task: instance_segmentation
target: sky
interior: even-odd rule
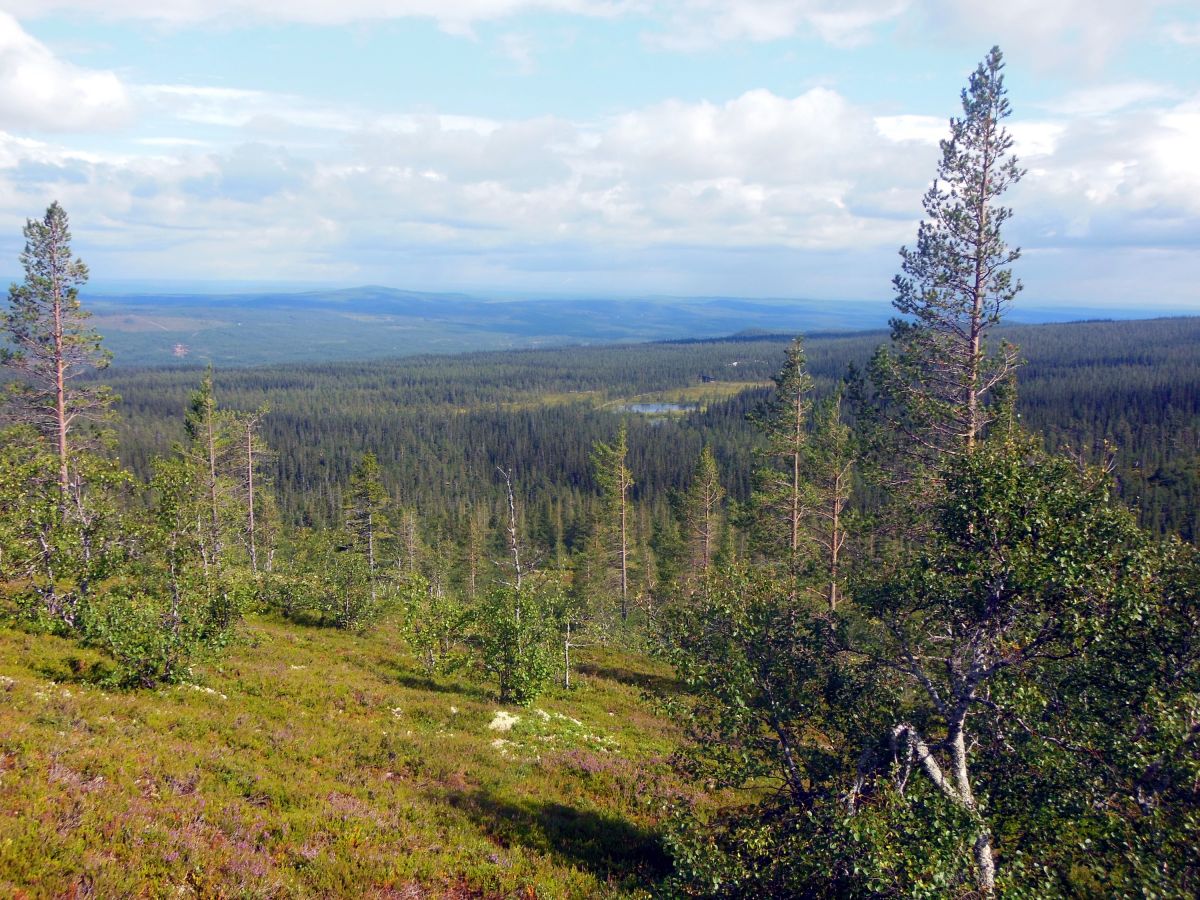
[[[1006,236],[1021,249],[1022,304],[1200,311],[1200,0],[472,0],[0,0],[0,273],[18,274],[22,224],[57,198],[71,215],[75,251],[89,264],[95,284],[135,281],[380,285],[501,295],[703,295],[888,300],[902,245],[913,242],[927,190],[966,78],[994,43],[1004,50],[1015,148],[1027,175],[1005,198],[1015,212]]]

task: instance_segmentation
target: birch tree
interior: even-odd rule
[[[910,684],[913,701],[887,737],[901,766],[898,783],[904,785],[909,771],[923,774],[948,802],[967,816],[978,887],[988,895],[995,887],[994,831],[975,767],[1005,752],[1004,746],[984,746],[985,736],[996,732],[986,721],[1007,715],[1012,699],[1037,688],[1044,671],[1082,657],[1099,636],[1115,627],[1150,579],[1149,559],[1130,513],[1111,502],[1106,472],[1080,472],[1072,461],[1041,455],[1023,435],[989,441],[948,468],[946,494],[936,509],[931,546],[858,595],[878,625],[876,646],[865,645],[863,652]]]
[[[552,577],[546,577],[532,569],[521,539],[520,517],[513,482],[512,472],[498,467],[497,471],[504,483],[507,504],[506,539],[508,558],[505,568],[511,576],[496,582],[485,595],[477,610],[475,642],[479,649],[482,670],[496,679],[500,703],[530,703],[544,687],[552,674],[558,650],[558,624],[556,612],[564,606],[561,584]]]

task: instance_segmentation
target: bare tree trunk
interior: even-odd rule
[[[59,281],[57,261],[59,245],[58,238],[52,234],[51,243],[53,334],[55,373],[55,406],[58,450],[60,467],[59,476],[59,484],[62,510],[66,510],[69,482],[68,457],[68,422],[66,408],[65,379],[65,354],[62,286]]]
[[[375,551],[375,534],[373,518],[373,513],[368,512],[366,524],[367,528],[368,568],[372,603],[376,602],[377,596],[375,577],[376,566]]]
[[[831,612],[835,611],[838,603],[838,587],[839,559],[842,538],[840,528],[842,505],[841,496],[842,476],[840,472],[835,476],[830,541],[830,567],[829,608]]]
[[[510,552],[513,558],[515,581],[515,586],[519,592],[522,580],[522,568],[520,558],[520,551],[518,535],[518,526],[511,472],[498,467],[497,470],[505,480],[509,513],[509,522],[508,531]]]
[[[621,617],[623,621],[627,620],[629,611],[628,600],[628,553],[627,530],[627,498],[626,493],[628,489],[624,482],[624,475],[619,486],[620,492],[619,502],[620,522],[621,608]]]
[[[247,470],[248,518],[248,537],[249,551],[252,573],[257,577],[258,573],[256,539],[255,504],[253,432],[255,420],[251,419],[247,423],[246,438]]]
[[[408,573],[416,573],[418,566],[418,529],[416,515],[413,511],[405,511],[402,515],[403,538],[405,547],[406,567]]]
[[[972,849],[976,864],[976,875],[981,891],[986,895],[993,894],[995,883],[995,865],[992,850],[990,832],[981,816],[971,787],[965,743],[965,730],[963,716],[959,714],[952,723],[948,742],[950,746],[953,773],[960,804],[976,818],[979,830]]]
[[[211,537],[214,565],[217,565],[220,553],[220,527],[216,464],[216,414],[215,403],[210,396],[207,401],[206,420],[206,433],[208,476],[208,483],[211,518]]]
[[[792,480],[790,525],[791,531],[791,563],[796,566],[800,545],[801,521],[803,514],[801,499],[801,457],[800,448],[804,440],[803,425],[803,395],[797,394],[794,401],[793,420]]]
[[[978,205],[976,212],[973,300],[970,322],[970,347],[969,370],[967,374],[965,404],[968,416],[966,442],[968,451],[973,449],[981,431],[978,407],[979,398],[983,321],[983,309],[987,276],[983,247],[987,224],[988,208],[986,198],[992,160],[985,158],[982,166]],[[992,122],[989,116],[985,148],[991,145]]]
[[[564,642],[564,687],[570,689],[570,659],[571,637],[571,626],[569,621],[566,622],[566,634]]]

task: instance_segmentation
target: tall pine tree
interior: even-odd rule
[[[1024,175],[1011,151],[1014,142],[1002,123],[1011,113],[1004,86],[1002,53],[995,46],[974,72],[962,94],[963,116],[950,121],[950,137],[941,142],[942,156],[934,182],[924,197],[925,218],[919,226],[916,248],[901,248],[902,271],[894,280],[894,306],[902,316],[891,323],[895,353],[881,353],[875,360],[876,383],[910,449],[929,460],[969,451],[978,443],[991,419],[988,395],[1009,378],[1017,363],[1015,351],[1006,345],[991,353],[986,340],[1021,288],[1010,270],[1021,251],[1006,244],[1000,232],[1013,213],[998,201]]]
[[[8,386],[8,398],[18,420],[32,425],[56,445],[59,465],[58,487],[64,507],[70,483],[71,429],[79,418],[104,416],[114,399],[108,389],[100,386],[74,387],[68,383],[83,372],[106,366],[110,357],[101,347],[99,334],[85,325],[90,314],[81,305],[77,290],[88,278],[88,269],[81,259],[72,257],[68,216],[58,202],[52,203],[41,220],[28,220],[23,232],[26,243],[20,258],[25,274],[24,283],[9,287],[9,308],[2,321],[11,347],[0,350],[0,360],[23,376]]]
[[[804,475],[804,465],[808,434],[808,418],[812,403],[813,380],[809,374],[802,340],[798,337],[789,344],[783,366],[775,378],[775,390],[762,408],[752,415],[751,420],[767,439],[760,454],[765,464],[755,472],[756,487],[752,499],[752,514],[755,536],[761,549],[777,559],[784,558],[794,570],[799,565],[806,543],[804,521],[812,500]]]

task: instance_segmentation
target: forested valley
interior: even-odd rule
[[[719,339],[205,371],[193,368],[104,370],[108,359],[77,292],[89,272],[72,254],[66,212],[56,203],[26,226],[25,281],[12,287],[5,319],[5,427],[0,455],[0,889],[15,896],[165,896],[1194,897],[1200,881],[1200,318],[1010,327],[1003,318],[1019,295],[999,197],[1024,174],[1011,154],[1001,53],[993,49],[964,90],[914,248],[902,249],[891,332]]]
[[[363,451],[375,453],[390,497],[419,514],[423,530],[461,544],[467,529],[467,510],[483,504],[498,522],[504,498],[496,467],[512,468],[530,520],[528,537],[542,553],[579,550],[593,522],[599,493],[589,455],[596,442],[611,440],[622,421],[629,430],[630,499],[660,519],[671,515],[671,498],[684,490],[703,445],[712,446],[731,502],[744,503],[751,494],[754,452],[762,440],[747,416],[768,398],[791,337],[768,335],[715,340],[487,353],[359,363],[219,370],[213,374],[216,394],[231,409],[269,408],[260,429],[272,452],[262,465],[275,490],[283,520],[292,525],[337,523],[351,469]],[[1119,492],[1148,529],[1196,542],[1200,495],[1195,472],[1200,406],[1200,318],[1004,327],[996,333],[1022,349],[1017,409],[1024,423],[1053,452],[1067,452],[1094,464],[1111,460]],[[140,476],[149,477],[151,461],[184,437],[182,412],[202,376],[194,369],[113,370],[103,378],[122,397],[117,433],[120,458]],[[864,370],[885,332],[808,335],[804,345],[815,398],[827,396],[853,369]],[[670,406],[659,414],[630,412],[628,407],[651,402]]]

